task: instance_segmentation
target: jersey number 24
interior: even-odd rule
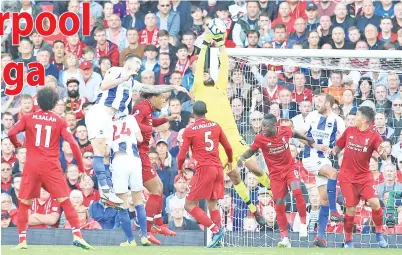
[[[126,122],[123,122],[122,127],[120,131],[117,130],[118,127],[117,126],[113,126],[114,130],[113,136],[113,140],[115,140],[119,139],[121,135],[124,135],[131,136],[131,131],[130,129],[126,127]]]

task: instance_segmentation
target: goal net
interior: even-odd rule
[[[345,120],[346,126],[353,125],[356,109],[362,105],[372,106],[376,111],[376,127],[386,143],[390,157],[385,161],[370,161],[370,168],[377,182],[377,189],[384,211],[384,231],[389,242],[389,247],[402,248],[402,187],[402,152],[400,144],[401,123],[402,103],[400,99],[400,88],[402,80],[402,51],[357,51],[335,50],[304,50],[238,49],[228,49],[230,60],[229,83],[227,92],[240,133],[248,144],[251,144],[256,134],[260,132],[263,115],[269,113],[276,115],[284,124],[286,119],[291,119],[296,130],[303,124],[303,118],[314,109],[314,101],[317,95],[324,92],[333,95],[336,101],[333,110]],[[276,247],[280,237],[273,201],[264,188],[259,187],[257,180],[247,169],[242,169],[242,177],[250,192],[250,197],[260,210],[268,224],[261,228],[250,214],[248,209],[234,190],[229,178],[225,178],[225,198],[220,203],[224,226],[226,230],[224,245],[238,247]],[[289,236],[293,247],[311,247],[316,235],[320,200],[314,177],[303,168],[301,161],[304,147],[296,140],[292,140],[291,150],[295,160],[294,169],[300,173],[303,193],[307,206],[308,215],[307,220],[309,235],[307,241],[300,241],[298,234],[300,222],[294,198],[290,194],[286,199],[286,213],[289,223]],[[362,200],[357,209],[354,230],[354,239],[355,247],[377,247],[374,228],[371,218],[371,208]],[[329,247],[343,247],[343,224],[328,222],[326,237]],[[212,48],[210,58],[211,77],[216,78],[219,71],[219,49]],[[344,214],[345,210],[342,195],[338,185],[337,198],[339,212]],[[337,157],[331,158],[334,167],[338,170],[342,157],[342,153]],[[257,155],[259,164],[269,171],[261,155]]]

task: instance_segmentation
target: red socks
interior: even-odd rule
[[[276,212],[278,225],[280,230],[280,234],[282,238],[284,237],[288,237],[288,223],[286,215],[286,207],[285,205],[275,204],[275,208]]]
[[[209,228],[213,233],[217,233],[219,230],[219,229],[214,223],[200,207],[196,206],[188,213],[191,215],[196,219],[198,223],[202,224],[204,226]]]
[[[382,233],[383,221],[383,209],[381,207],[377,210],[372,210],[372,218],[375,225],[376,231],[376,233]]]
[[[78,215],[71,202],[69,198],[64,201],[60,203],[60,205],[63,209],[67,220],[70,224],[72,229],[73,235],[78,236],[76,237],[82,238],[81,232],[80,229],[80,225]]]
[[[157,195],[151,194],[150,194],[146,204],[146,208],[147,224],[147,231],[150,232],[151,232],[152,227],[155,215],[156,215],[160,212],[158,210],[160,206],[159,203],[161,203],[160,200],[161,197]]]
[[[212,220],[219,229],[221,225],[221,217],[220,212],[219,210],[215,210],[210,212],[210,216]]]
[[[344,221],[344,229],[345,241],[348,242],[352,240],[353,239],[352,234],[354,223],[354,216],[351,216],[347,214],[345,214]]]
[[[306,209],[306,205],[301,189],[296,189],[292,191],[292,192],[296,200],[296,207],[299,214],[300,220],[302,224],[306,224],[306,218],[307,214]]]
[[[24,242],[22,241],[26,240],[26,235],[28,220],[29,215],[28,214],[28,210],[32,209],[31,208],[31,205],[29,205],[25,204],[20,201],[19,205],[18,214],[17,224],[19,237],[19,243]]]
[[[162,213],[163,207],[163,200],[162,196],[158,196],[158,207],[156,209],[156,213],[154,217],[154,221],[155,225],[159,226],[163,225]]]

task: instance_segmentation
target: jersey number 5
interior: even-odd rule
[[[121,135],[126,135],[131,136],[131,131],[130,129],[126,127],[126,122],[123,122],[122,127],[120,132],[118,132],[117,127],[118,126],[113,126],[114,128],[114,136],[113,134],[114,140],[115,140],[119,139]]]
[[[212,133],[211,131],[207,131],[206,133],[205,131],[205,138],[204,140],[206,147],[205,146],[206,151],[212,151],[214,148],[214,142],[208,137],[210,137]]]
[[[41,142],[42,126],[41,124],[36,124],[35,127],[36,131],[35,146],[41,146]],[[52,127],[50,126],[45,126],[44,128],[46,132],[45,141],[44,147],[47,148],[49,147],[51,135],[51,131]]]

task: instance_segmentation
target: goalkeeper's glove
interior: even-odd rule
[[[206,49],[210,46],[211,42],[213,39],[213,35],[209,31],[205,31],[203,35],[203,42],[201,46],[202,49]]]
[[[214,37],[215,45],[216,47],[220,47],[224,46],[225,43],[224,34],[220,35]]]

